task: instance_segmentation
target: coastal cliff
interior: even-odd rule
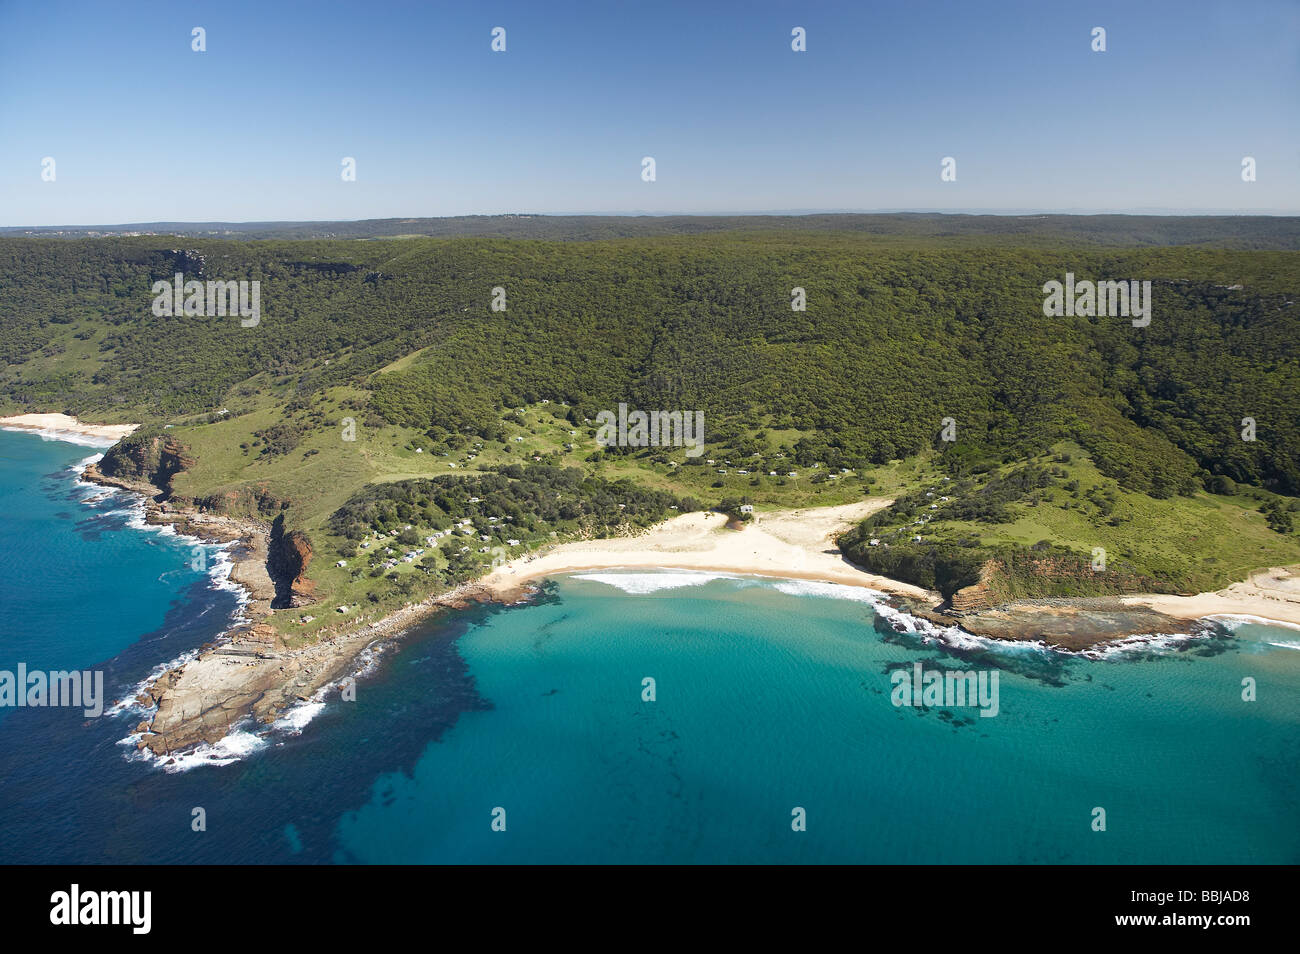
[[[271,608],[277,609],[304,606],[314,602],[315,583],[306,577],[308,567],[314,555],[311,540],[305,532],[297,529],[286,531],[284,514],[280,514],[271,525],[267,567],[276,587],[276,596]]]
[[[171,483],[175,475],[193,465],[194,461],[183,444],[156,428],[142,429],[119,441],[106,451],[98,466],[98,473],[123,487],[166,499],[171,496]]]

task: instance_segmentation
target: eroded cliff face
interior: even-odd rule
[[[284,514],[280,514],[272,524],[268,547],[267,568],[275,584],[276,596],[271,608],[285,608],[306,605],[314,602],[315,583],[306,577],[307,569],[314,554],[310,538],[301,530],[285,530]]]
[[[175,524],[180,530],[208,539],[238,542],[231,578],[249,590],[254,616],[271,610],[313,604],[315,583],[306,577],[313,554],[312,542],[304,531],[285,529],[285,513],[290,503],[260,484],[240,486],[196,499],[176,497],[172,490],[173,477],[197,463],[187,446],[164,432],[155,430],[134,434],[110,448],[98,465],[92,465],[86,472],[90,479],[136,491],[153,498],[147,505],[146,519],[150,522]],[[265,522],[273,516],[269,530]]]
[[[177,440],[165,434],[154,431],[130,435],[108,449],[98,465],[98,473],[120,484],[170,497],[172,480],[176,474],[192,466],[195,462],[187,447]]]
[[[1168,586],[1159,579],[1136,573],[1122,565],[1099,563],[1095,569],[1086,555],[1059,552],[1038,554],[1031,549],[987,560],[981,567],[978,582],[957,591],[952,597],[948,611],[954,614],[973,613],[1021,600],[1095,597],[1140,592],[1168,592]]]

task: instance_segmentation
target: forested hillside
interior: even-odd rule
[[[85,415],[157,419],[213,412],[232,402],[232,391],[259,375],[256,388],[277,387],[291,405],[334,385],[363,388],[371,413],[439,438],[447,432],[489,433],[503,408],[543,398],[568,401],[577,420],[618,405],[703,410],[714,434],[738,424],[814,431],[798,451],[802,460],[852,465],[883,462],[937,445],[942,418],[955,420],[958,451],[973,457],[1043,449],[1064,436],[1076,439],[1128,487],[1163,496],[1192,488],[1199,470],[1294,493],[1300,490],[1299,339],[1300,254],[1173,249],[947,247],[936,242],[807,234],[574,243],[438,240],[391,242],[194,242],[179,250],[155,239],[0,240],[0,397],[8,408],[64,409]],[[1068,272],[1083,277],[1152,280],[1155,317],[1145,329],[1120,318],[1044,318],[1041,285]],[[152,316],[150,285],[179,271],[188,278],[261,280],[263,319],[254,329],[228,319]],[[807,289],[807,311],[791,310],[791,288]],[[493,287],[505,289],[506,311],[490,310]],[[1245,417],[1257,421],[1257,441],[1240,439]],[[376,372],[417,351],[398,371]]]
[[[390,531],[398,510],[374,510],[386,483],[422,499],[437,488],[409,481],[460,479],[491,471],[491,492],[523,500],[539,485],[514,475],[519,464],[558,468],[533,474],[587,474],[601,533],[633,526],[641,492],[659,494],[646,514],[662,515],[670,500],[739,500],[777,507],[842,502],[878,492],[902,494],[904,502],[845,542],[861,561],[950,591],[994,552],[1009,566],[1029,565],[1005,548],[1063,541],[1084,555],[1102,533],[1131,580],[1168,589],[1213,583],[1260,562],[1293,560],[1292,496],[1300,492],[1300,251],[1104,245],[1081,224],[1086,240],[950,237],[768,229],[591,241],[424,238],[372,241],[264,241],[160,238],[0,239],[0,412],[65,411],[92,420],[141,422],[169,435],[186,467],[169,478],[168,491],[197,506],[266,517],[271,510],[340,555],[355,553],[358,535]],[[705,454],[691,457],[678,448],[602,448],[594,439],[597,414],[620,406],[704,413]],[[1084,279],[1151,281],[1151,321],[1143,328],[1124,317],[1044,317],[1044,283],[1069,274]],[[261,320],[245,328],[237,317],[154,316],[152,287],[180,272],[187,280],[260,281]],[[910,528],[919,488],[941,475],[961,483],[964,495],[919,544]],[[1001,500],[1015,467],[1067,447],[1079,472]],[[361,569],[319,563],[323,590],[374,591]],[[426,567],[450,581],[472,570],[458,547]],[[1198,533],[1144,548],[1138,539],[1183,523]],[[1241,518],[1251,517],[1248,553],[1228,553]],[[546,534],[584,532],[582,520],[546,520]],[[868,537],[889,531],[893,552],[870,551]],[[1257,240],[1286,233],[1286,222],[1263,221]],[[1152,234],[1197,228],[1183,223],[1151,225]],[[433,537],[446,507],[418,531]],[[970,233],[966,217],[953,217],[952,231]],[[1211,505],[1207,490],[1232,499]]]

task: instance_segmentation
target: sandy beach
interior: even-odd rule
[[[940,596],[920,587],[868,573],[846,561],[835,546],[833,536],[893,501],[879,497],[843,506],[760,513],[741,529],[730,528],[725,514],[686,513],[633,536],[564,543],[530,557],[521,558],[451,592],[413,604],[378,620],[368,617],[342,621],[313,645],[288,650],[274,628],[257,622],[238,627],[197,656],[163,675],[147,689],[140,702],[157,707],[137,728],[137,746],[161,755],[189,750],[201,742],[215,743],[248,715],[265,724],[346,675],[366,646],[396,635],[441,607],[460,607],[471,601],[515,602],[527,596],[536,580],[562,573],[606,569],[680,569],[827,582],[863,587],[909,598],[927,609],[912,608],[927,618]],[[1212,616],[1247,616],[1300,625],[1300,577],[1293,570],[1274,568],[1217,593],[1194,596],[1135,595],[1112,600],[1112,615],[1124,617],[1123,606],[1146,607],[1167,618],[1149,632],[1167,632],[1163,624]],[[995,639],[1039,639],[1054,619],[1062,631],[1050,643],[1080,650],[1116,638],[1115,633],[1094,631],[1102,614],[1093,609],[1072,615],[1060,607],[1029,606],[1019,615],[1006,606],[991,613]],[[185,514],[158,512],[153,519],[159,522],[182,522],[187,533],[214,533],[214,527],[183,523]],[[252,581],[231,576],[250,590],[252,618],[266,614]],[[1126,636],[1145,623],[1125,618],[1108,624]],[[247,558],[251,565],[265,554],[249,544]]]
[[[637,536],[567,543],[535,556],[522,558],[495,570],[480,582],[498,598],[510,602],[523,597],[530,582],[558,573],[611,568],[662,568],[698,570],[841,583],[917,598],[938,601],[938,595],[913,585],[868,573],[845,560],[834,545],[832,536],[892,502],[884,497],[841,506],[755,514],[755,519],[740,530],[728,529],[725,515],[718,513],[691,513],[672,518]]]
[[[61,413],[30,413],[0,418],[0,427],[41,432],[55,438],[65,437],[89,440],[108,447],[135,431],[141,425],[135,424],[101,425],[84,423],[72,416]]]
[[[1235,583],[1219,591],[1188,596],[1158,595],[1137,595],[1122,598],[1125,603],[1143,605],[1179,619],[1194,619],[1225,616],[1248,617],[1300,626],[1300,566],[1292,567],[1276,567],[1254,573],[1246,581]]]

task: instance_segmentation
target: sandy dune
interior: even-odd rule
[[[842,583],[924,598],[935,596],[920,587],[870,574],[849,564],[837,551],[831,535],[893,502],[888,499],[873,499],[847,505],[756,514],[756,519],[742,530],[727,529],[725,516],[717,513],[690,513],[670,519],[637,536],[562,544],[544,553],[500,567],[480,582],[496,595],[507,600],[519,599],[529,581],[569,571],[617,568],[663,568],[703,570]]]

